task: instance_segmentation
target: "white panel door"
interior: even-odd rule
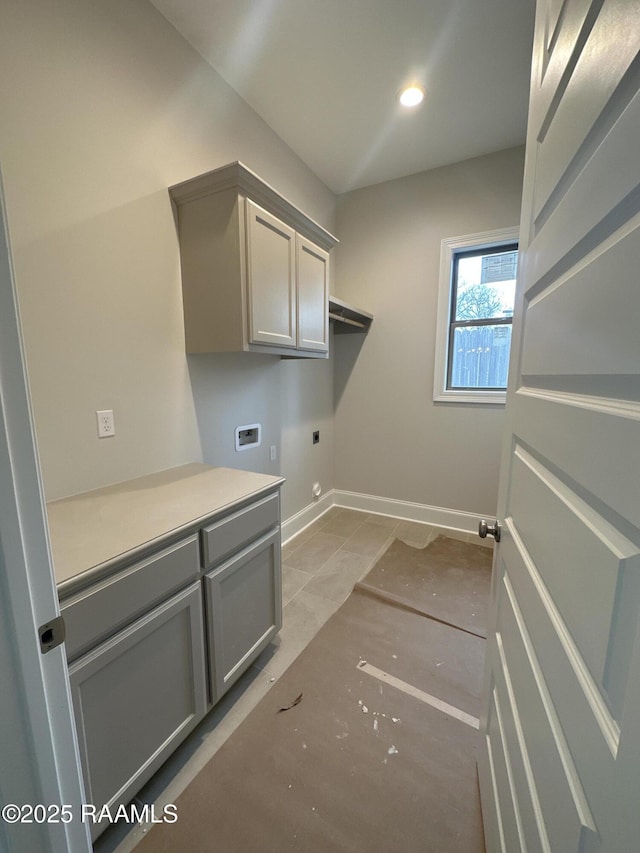
[[[295,230],[251,201],[246,200],[247,220],[247,275],[249,310],[249,339],[251,343],[266,344],[296,348]]]
[[[329,325],[328,314],[329,288],[329,253],[298,234],[296,238],[296,262],[298,289],[298,318],[297,322],[298,348],[322,352],[328,352]]]
[[[521,255],[498,510],[503,535],[495,553],[479,773],[488,853],[551,851],[555,853],[629,853],[640,849],[640,9],[638,0],[539,0],[536,20],[520,249]]]

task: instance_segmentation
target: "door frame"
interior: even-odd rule
[[[28,385],[2,181],[0,173],[0,604],[2,653],[0,657],[0,680],[13,688],[5,691],[0,704],[0,739],[3,755],[0,785],[2,804],[71,806],[71,822],[31,823],[0,822],[0,847],[5,839],[13,852],[39,849],[45,853],[86,853],[91,850],[88,828],[80,819],[84,793],[72,707],[64,643],[45,654],[41,653],[37,627],[59,615],[59,609]]]

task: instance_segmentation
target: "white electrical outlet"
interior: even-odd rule
[[[96,411],[97,423],[98,437],[103,438],[110,437],[115,435],[115,429],[113,411],[111,410]]]
[[[270,461],[274,462],[277,458],[277,450],[275,445],[271,445],[273,446],[270,446]]]

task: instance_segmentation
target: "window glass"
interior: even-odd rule
[[[509,316],[513,314],[517,265],[517,250],[494,254],[466,255],[456,256],[457,262],[456,298],[455,320],[492,318]]]
[[[455,252],[453,256],[451,313],[449,333],[447,384],[448,390],[487,389],[500,390],[506,388],[517,268],[517,244]]]
[[[472,388],[506,388],[508,375],[509,355],[511,339],[511,326],[494,326],[485,325],[455,328],[453,339],[453,354],[449,387],[453,389]]]

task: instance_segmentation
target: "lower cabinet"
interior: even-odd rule
[[[127,804],[181,742],[266,647],[282,626],[282,602],[279,492],[252,501],[226,515],[212,517],[186,537],[62,600],[61,609],[67,624],[67,650],[72,697],[87,799],[98,809],[106,805],[112,814],[120,804]],[[94,840],[109,824],[104,822],[91,825]]]
[[[87,797],[88,801],[99,807],[107,804],[113,811],[120,803],[127,803],[206,713],[207,700],[201,583],[197,581],[73,663],[69,669],[72,695]],[[94,825],[92,833],[95,839],[107,825]]]
[[[207,620],[209,677],[212,704],[215,704],[270,642],[282,626],[282,597],[280,555],[280,528],[261,537],[206,574],[204,578]]]

